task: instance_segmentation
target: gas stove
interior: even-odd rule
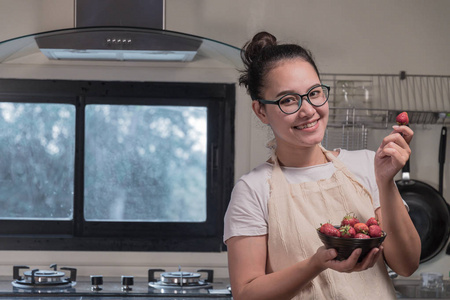
[[[13,266],[13,277],[0,277],[0,299],[19,299],[68,299],[72,300],[105,299],[188,299],[218,299],[227,300],[232,299],[228,279],[214,279],[214,270],[202,269],[191,272],[182,271],[180,266],[177,271],[167,272],[163,269],[148,269],[148,278],[131,276],[105,277],[101,275],[93,275],[86,277],[77,278],[77,269],[72,267],[62,267],[58,269],[57,265],[53,263],[48,270],[32,269],[25,265]]]

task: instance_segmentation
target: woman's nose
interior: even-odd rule
[[[301,106],[298,112],[298,116],[301,117],[309,117],[315,114],[316,110],[314,106],[313,106],[308,102],[306,98],[304,98],[303,97]]]

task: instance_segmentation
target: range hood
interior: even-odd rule
[[[241,49],[225,43],[212,39],[174,31],[165,30],[165,0],[74,0],[74,27],[54,30],[27,35],[0,42],[0,66],[16,66],[33,65],[46,66],[52,68],[62,66],[98,65],[125,66],[138,66],[149,63],[156,64],[178,62],[184,64],[191,62],[198,65],[205,62],[204,66],[223,65],[239,68],[243,65],[240,56]]]
[[[105,60],[148,61],[192,61],[203,40],[190,36],[185,36],[164,31],[165,0],[74,0],[74,10],[75,30],[54,32],[37,36],[36,42],[42,53],[52,60]]]
[[[115,60],[138,61],[192,61],[201,45],[201,39],[173,34],[164,31],[165,0],[75,0],[74,17],[76,30],[41,35],[36,38],[36,42],[41,51],[50,59],[55,60]]]
[[[64,31],[53,33],[39,35],[35,39],[40,51],[50,59],[55,60],[108,60],[131,61],[192,61],[196,54],[202,42],[201,39],[184,37],[175,33],[130,27],[108,27],[100,28],[94,27],[92,28],[81,28],[77,30]]]

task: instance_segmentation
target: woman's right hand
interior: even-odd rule
[[[347,273],[363,271],[373,267],[381,255],[383,247],[377,248],[372,249],[362,261],[358,264],[358,259],[361,253],[361,249],[355,249],[352,253],[348,259],[341,261],[335,259],[337,253],[335,249],[327,249],[323,246],[319,248],[314,256],[317,262],[325,269],[329,268],[339,272],[345,272]]]
[[[394,176],[398,173],[409,159],[411,152],[409,145],[413,137],[414,133],[410,127],[406,126],[393,126],[393,131],[383,139],[381,144],[377,150],[376,153],[374,162],[376,179],[378,184],[383,183],[387,183],[393,180]]]

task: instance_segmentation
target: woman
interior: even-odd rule
[[[295,299],[395,299],[395,293],[385,263],[399,275],[410,276],[418,267],[420,255],[420,239],[394,182],[394,177],[411,155],[409,145],[414,132],[407,126],[394,126],[391,134],[384,138],[376,153],[367,150],[355,151],[327,151],[321,145],[329,115],[328,99],[329,87],[321,84],[318,70],[309,52],[297,45],[288,44],[278,45],[274,36],[262,31],[244,46],[243,59],[246,69],[241,73],[240,81],[246,88],[252,99],[253,111],[262,122],[270,126],[276,139],[272,142],[273,154],[269,160],[242,177],[235,186],[225,218],[225,229],[224,240],[227,245],[230,277],[233,296],[235,300]],[[349,212],[356,214],[362,221],[374,216],[378,219],[387,236],[382,246],[373,249],[362,262],[357,263],[361,249],[356,249],[347,260],[341,261],[334,260],[337,254],[335,249],[325,249],[317,235],[316,228],[328,221],[336,224]]]

